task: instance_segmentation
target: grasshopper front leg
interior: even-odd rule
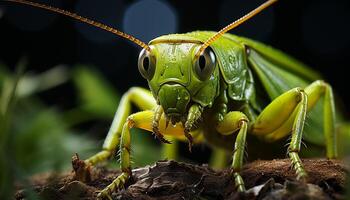
[[[120,154],[121,166],[122,174],[120,175],[110,184],[98,194],[98,198],[105,197],[109,197],[112,192],[123,187],[128,179],[130,178],[132,171],[131,172],[130,155],[131,146],[130,133],[130,128],[137,128],[149,131],[152,131],[154,128],[153,123],[154,125],[154,116],[156,115],[155,111],[148,110],[150,111],[144,111],[133,114],[129,116],[123,126],[122,132],[120,140]],[[181,140],[185,140],[185,137],[183,136],[184,128],[181,123],[176,124],[176,126],[166,126],[166,120],[163,114],[159,120],[159,127],[158,125],[159,134],[163,134],[161,135],[174,138]],[[198,130],[193,132],[193,135],[198,135]]]
[[[128,90],[122,97],[119,105],[110,128],[103,144],[102,151],[93,156],[86,160],[87,163],[94,165],[99,162],[106,160],[107,158],[111,156],[112,152],[115,152],[116,147],[119,145],[120,134],[122,133],[123,126],[127,118],[131,112],[131,103],[135,104],[140,110],[151,110],[156,107],[156,103],[152,95],[148,90],[141,88],[137,87],[133,87]],[[107,152],[104,155],[103,152]]]
[[[117,189],[124,187],[125,182],[128,180],[131,175],[130,154],[131,149],[130,130],[135,124],[134,117],[146,115],[142,112],[129,116],[123,127],[121,136],[120,147],[120,154],[121,166],[122,174],[119,175],[115,180],[99,193],[97,197],[99,198],[104,197],[109,197],[110,194]]]
[[[116,149],[120,143],[120,139],[123,128],[127,118],[131,112],[131,104],[135,104],[140,110],[150,110],[154,109],[157,105],[150,91],[139,87],[133,87],[128,90],[122,97],[115,115],[111,126],[102,147],[102,150],[84,161],[81,161],[78,159],[73,160],[73,167],[75,171],[77,179],[81,181],[86,182],[90,180],[90,168],[98,163],[102,162],[112,157],[116,151]],[[176,157],[176,151],[168,151],[172,153],[171,157]],[[172,148],[176,148],[173,146],[171,147],[167,147],[167,149]]]

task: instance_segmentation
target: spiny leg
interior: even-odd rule
[[[288,154],[291,160],[294,169],[297,175],[297,179],[302,179],[306,178],[307,174],[303,166],[300,158],[298,154],[300,150],[302,136],[307,110],[308,99],[305,91],[300,88],[294,88],[284,93],[271,102],[262,112],[257,118],[252,128],[252,133],[258,135],[265,137],[269,137],[274,134],[286,134],[291,131],[292,136],[291,141],[288,148]]]
[[[134,126],[133,115],[131,115],[124,124],[121,136],[120,147],[120,152],[121,168],[122,172],[115,180],[99,193],[97,197],[99,198],[106,197],[110,198],[110,194],[117,189],[119,189],[124,186],[126,182],[129,178],[131,175],[130,154],[131,150],[130,129]],[[134,115],[141,114],[142,116],[142,111],[141,113],[137,113]]]
[[[288,152],[290,159],[291,159],[293,168],[296,170],[297,178],[298,180],[306,178],[307,174],[303,166],[300,158],[298,154],[300,151],[302,137],[304,125],[306,117],[307,109],[307,96],[305,92],[300,91],[300,104],[297,106],[295,119],[292,128],[292,136],[290,144],[288,148]]]
[[[177,159],[178,141],[175,140],[185,141],[186,140],[186,138],[189,143],[189,149],[191,152],[191,148],[194,142],[195,143],[200,143],[204,141],[204,136],[203,138],[202,130],[200,129],[191,130],[195,124],[199,119],[201,115],[202,109],[200,106],[195,104],[196,105],[192,105],[189,111],[186,122],[182,125],[183,131],[179,136],[177,133],[176,137],[168,135],[165,136],[166,139],[172,141],[172,145],[163,144],[162,152],[162,156],[163,158],[172,159]],[[168,130],[169,119],[165,119],[165,126],[164,124],[164,120],[161,120],[160,128],[162,127]]]
[[[313,109],[313,108],[323,95],[324,96],[323,107],[323,120],[324,128],[325,142],[327,153],[327,158],[336,158],[338,155],[336,131],[335,130],[335,110],[333,94],[331,86],[323,81],[318,80],[307,86],[304,90],[307,95],[307,112]],[[291,103],[282,99],[283,101],[277,101],[274,111],[278,113],[274,115],[276,119],[275,120],[279,123],[285,120],[281,125],[273,124],[268,130],[266,126],[267,126],[273,118],[273,114],[271,114],[270,121],[266,121],[265,124],[261,124],[257,127],[257,123],[253,126],[256,128],[252,131],[258,135],[263,135],[264,138],[271,141],[274,141],[284,137],[289,134],[293,127],[292,127],[295,120],[296,114],[296,109],[286,121],[287,113],[291,113],[295,105],[295,101]],[[259,127],[264,127],[263,131],[259,131]],[[278,112],[279,109],[283,109],[283,113],[281,115],[281,111]],[[277,103],[280,107],[276,107]]]
[[[191,152],[192,147],[193,143],[193,138],[190,132],[192,129],[194,125],[200,118],[202,114],[203,108],[198,104],[194,104],[190,107],[186,122],[185,123],[184,128],[185,126],[184,133],[185,137],[188,139],[189,145],[189,151]]]
[[[154,118],[152,124],[152,128],[153,132],[158,139],[162,142],[167,144],[171,144],[171,142],[169,140],[165,139],[163,135],[160,133],[159,128],[159,122],[164,112],[163,108],[161,107],[163,106],[158,105],[155,110]]]
[[[130,114],[131,110],[131,103],[133,103],[142,110],[150,110],[156,107],[156,103],[150,91],[142,88],[137,87],[133,87],[128,90],[122,97],[115,115],[113,121],[103,145],[102,150],[96,154],[82,162],[76,155],[73,160],[73,167],[75,171],[77,179],[84,182],[90,180],[90,170],[91,166],[95,165],[100,162],[104,161],[113,156],[119,143],[120,135],[122,131],[123,125]]]
[[[120,157],[122,174],[120,175],[110,184],[98,194],[98,198],[105,197],[110,197],[110,194],[117,189],[122,188],[131,175],[130,150],[131,150],[130,131],[131,128],[138,128],[150,131],[152,131],[153,127],[153,121],[155,113],[156,112],[148,110],[149,111],[144,111],[133,114],[129,116],[123,126],[122,132],[120,140]],[[183,134],[184,128],[181,124],[176,124],[176,126],[170,126],[166,128],[166,120],[163,115],[160,120],[159,126],[159,130],[162,135],[170,136],[173,138],[184,140]]]
[[[216,128],[218,132],[224,135],[228,135],[233,133],[239,130],[238,134],[236,138],[234,150],[233,157],[232,165],[231,165],[233,172],[233,177],[238,191],[244,191],[245,189],[244,182],[242,178],[239,173],[241,172],[243,165],[244,156],[246,140],[246,136],[248,127],[248,118],[242,113],[237,111],[233,111],[226,114],[223,119],[217,126],[217,128]]]

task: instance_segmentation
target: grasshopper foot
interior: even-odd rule
[[[306,172],[303,167],[299,169],[295,169],[296,171],[297,176],[296,178],[297,180],[302,182],[305,183],[307,182],[307,178],[308,176]]]
[[[242,178],[238,172],[234,172],[233,177],[234,177],[235,185],[236,189],[237,187],[237,191],[242,192],[246,191],[245,190],[245,187],[244,182]]]
[[[82,160],[80,160],[79,155],[76,153],[72,158],[72,165],[73,169],[75,172],[75,177],[78,181],[85,182],[90,182],[91,180],[91,165],[87,163]]]
[[[192,152],[193,140],[193,138],[191,134],[190,134],[188,129],[185,129],[184,134],[185,136],[188,140],[188,147],[190,152]]]
[[[172,143],[168,140],[164,138],[164,137],[160,132],[158,127],[158,123],[154,123],[153,126],[153,133],[154,133],[156,138],[163,143],[170,144]]]
[[[153,132],[158,140],[162,142],[162,143],[171,144],[171,142],[164,138],[164,137],[159,130],[159,122],[163,113],[163,108],[160,106],[158,106],[155,111],[154,116],[152,123],[152,128]]]
[[[292,167],[295,171],[297,176],[296,179],[299,181],[306,182],[307,178],[307,173],[304,168],[301,159],[299,157],[297,152],[290,152],[289,155],[291,159]]]
[[[105,188],[98,193],[97,198],[100,199],[107,199],[112,200],[111,195],[113,192],[121,189],[124,188],[126,182],[129,178],[130,177],[129,173],[125,172],[122,173],[122,174],[117,177],[114,181]]]

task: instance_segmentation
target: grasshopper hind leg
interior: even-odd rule
[[[306,118],[306,113],[312,109],[322,96],[324,96],[324,104],[323,106],[324,112],[323,116],[324,126],[325,143],[327,151],[327,158],[336,158],[338,154],[337,151],[337,144],[335,130],[335,112],[333,96],[331,87],[326,83],[322,81],[316,81],[304,89],[300,88],[294,88],[284,93],[271,102],[260,114],[257,118],[252,127],[252,133],[269,141],[274,141],[287,136],[291,131],[291,140],[288,149],[288,154],[291,160],[293,168],[296,171],[297,179],[303,180],[308,176],[302,164],[299,154],[304,126]]]
[[[260,114],[257,118],[252,127],[252,133],[261,137],[267,140],[272,141],[279,137],[284,136],[291,132],[292,137],[288,149],[288,154],[291,160],[293,168],[296,171],[297,179],[304,179],[308,176],[302,164],[299,154],[300,149],[303,130],[306,116],[307,110],[308,97],[305,91],[301,88],[294,88],[284,93],[272,101]]]

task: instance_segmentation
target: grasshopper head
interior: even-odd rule
[[[142,76],[147,79],[150,88],[157,102],[163,107],[166,117],[173,122],[185,121],[190,106],[194,103],[200,104],[202,107],[211,106],[215,98],[218,94],[219,80],[219,72],[214,52],[209,48],[204,51],[198,58],[195,55],[201,43],[189,42],[160,42],[150,45],[151,51],[142,50],[139,57],[138,64],[139,70]]]

